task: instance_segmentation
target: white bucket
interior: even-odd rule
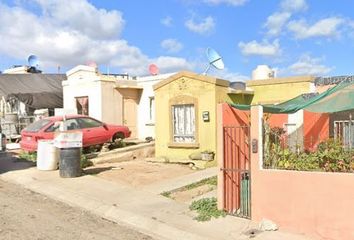
[[[57,149],[54,145],[53,140],[39,140],[38,142],[37,155],[37,169],[40,170],[56,170],[58,167],[58,153]]]

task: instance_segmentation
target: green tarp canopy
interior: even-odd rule
[[[320,94],[303,94],[299,96],[279,104],[266,104],[262,105],[264,113],[276,113],[280,114],[282,113],[287,114],[294,113],[302,109],[312,112],[326,113],[330,113],[354,109],[354,83],[349,82],[344,82],[335,86]],[[231,106],[241,110],[250,110],[251,105],[237,104],[230,104]]]

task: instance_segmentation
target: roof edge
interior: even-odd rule
[[[229,81],[213,77],[199,74],[193,72],[187,71],[182,71],[165,79],[154,85],[153,86],[154,91],[178,79],[182,77],[187,77],[198,80],[203,82],[207,82],[218,86],[229,87]]]
[[[310,75],[306,75],[304,76],[295,76],[289,77],[275,78],[260,80],[251,80],[245,81],[247,86],[258,86],[262,85],[281,84],[291,83],[308,82],[314,82],[315,80],[315,76]]]

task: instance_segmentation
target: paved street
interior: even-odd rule
[[[17,185],[0,180],[0,240],[20,240],[24,239],[29,240],[44,240],[76,239],[89,240],[93,239],[108,240],[119,239],[130,240],[137,239],[148,240],[154,239],[137,231],[100,218],[87,212],[50,199],[44,196],[25,189]]]

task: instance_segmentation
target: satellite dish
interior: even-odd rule
[[[34,68],[38,67],[39,62],[38,57],[34,55],[30,55],[28,58],[28,63],[30,67],[36,67]]]
[[[159,72],[159,67],[158,69],[157,65],[153,64],[150,64],[149,67],[149,73],[152,75],[157,75]]]
[[[212,65],[217,69],[221,70],[224,69],[224,64],[222,58],[215,50],[211,48],[207,48],[206,54],[209,61],[209,65],[208,66],[204,72],[204,76],[207,73],[211,65]]]

